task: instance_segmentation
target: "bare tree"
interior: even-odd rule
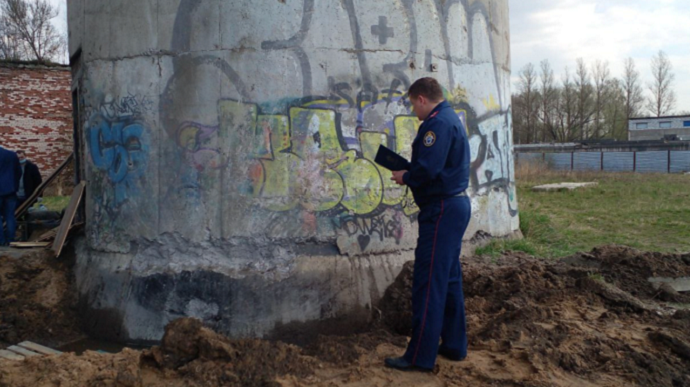
[[[24,55],[22,48],[23,48],[22,42],[17,33],[9,26],[5,23],[2,16],[0,16],[0,60],[21,60]]]
[[[518,87],[520,93],[523,97],[521,103],[520,109],[524,117],[524,139],[528,144],[536,141],[535,129],[539,107],[537,85],[537,75],[533,64],[529,63],[519,72],[520,78]]]
[[[676,96],[672,85],[676,75],[672,71],[672,65],[668,57],[663,51],[659,51],[658,55],[652,59],[652,69],[653,81],[649,86],[652,96],[648,103],[648,108],[652,114],[658,117],[669,114],[675,108]]]
[[[579,58],[577,62],[575,82],[575,86],[577,90],[577,101],[580,138],[582,140],[589,139],[588,128],[593,113],[592,110],[592,96],[593,92],[589,72],[583,59]]]
[[[17,52],[21,55],[21,59],[32,59],[43,63],[56,58],[65,50],[65,39],[60,35],[50,21],[59,15],[58,9],[54,7],[46,0],[0,0],[0,23],[16,40],[19,44]]]
[[[631,58],[627,58],[625,61],[624,75],[622,81],[622,85],[626,101],[626,120],[640,116],[642,105],[644,101],[643,91],[640,80],[640,75],[636,68],[635,61]]]
[[[558,122],[555,139],[558,142],[569,142],[576,140],[578,120],[577,109],[577,92],[576,87],[572,80],[568,67],[566,67],[562,82],[562,87],[556,108],[558,118]]]
[[[554,132],[553,115],[553,110],[555,102],[556,102],[557,90],[554,85],[554,73],[548,60],[543,60],[540,65],[541,67],[540,79],[541,83],[541,109],[542,131],[542,142],[546,142],[546,137],[547,133],[553,138],[555,138]]]
[[[626,116],[626,96],[624,86],[622,82],[616,78],[612,78],[607,81],[606,88],[607,101],[604,105],[602,125],[604,129],[605,137],[620,140],[627,140],[628,136],[628,119]]]
[[[597,60],[593,68],[594,90],[594,113],[595,117],[594,122],[594,130],[593,137],[598,138],[603,138],[606,134],[602,132],[602,127],[604,124],[604,119],[603,114],[609,99],[608,96],[608,87],[610,87],[610,72],[608,62],[604,62]]]

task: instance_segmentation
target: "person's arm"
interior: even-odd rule
[[[18,157],[15,152],[12,157],[12,161],[14,165],[15,175],[15,187],[14,191],[16,194],[19,190],[19,187],[22,176],[22,170],[20,162]]]
[[[412,188],[418,188],[436,179],[444,168],[451,145],[451,128],[439,119],[435,119],[423,128],[423,132],[422,137],[417,145],[417,157],[411,166],[410,170],[402,176],[405,184]]]
[[[42,184],[43,181],[42,178],[40,171],[37,165],[32,163],[35,176],[35,180],[36,182],[35,186],[38,187]]]

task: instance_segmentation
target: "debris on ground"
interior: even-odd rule
[[[587,182],[583,183],[563,183],[549,184],[532,187],[532,191],[537,192],[550,192],[573,191],[582,188],[597,186],[599,184],[596,182]]]
[[[439,357],[436,369],[430,374],[400,372],[382,367],[383,358],[403,354],[410,328],[410,289],[412,281],[412,266],[408,263],[374,310],[371,331],[358,335],[320,336],[304,347],[263,340],[235,340],[219,335],[191,319],[177,320],[168,325],[160,346],[142,351],[127,349],[117,354],[86,353],[81,356],[70,354],[28,359],[22,362],[0,361],[0,387],[47,386],[281,386],[285,387],[446,386],[651,386],[690,387],[690,295],[649,283],[651,277],[675,278],[690,276],[690,255],[647,253],[619,246],[608,246],[556,261],[535,258],[521,253],[511,253],[490,261],[479,256],[463,259],[464,283],[471,353],[464,362],[451,362]]]
[[[30,251],[18,258],[0,255],[0,349],[29,339],[50,346],[54,346],[79,339],[82,335],[79,330],[76,309],[77,297],[73,282],[71,264],[66,260],[56,260],[47,250]]]

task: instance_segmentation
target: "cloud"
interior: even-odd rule
[[[577,58],[582,58],[590,65],[597,60],[608,61],[614,75],[622,74],[623,60],[628,57],[635,59],[644,80],[651,81],[650,68],[651,57],[661,50],[665,51],[672,61],[676,75],[675,89],[678,96],[677,110],[690,110],[690,95],[683,95],[680,91],[690,89],[690,73],[683,64],[690,58],[690,2],[678,0],[634,0],[630,1],[614,0],[598,1],[592,0],[531,1],[510,0],[511,10],[511,31],[513,71],[514,79],[521,68],[531,62],[535,64],[547,58],[558,73],[562,73],[566,65],[573,69]]]
[[[57,17],[52,20],[53,24],[60,34],[62,34],[64,38],[66,43],[68,38],[67,29],[67,0],[47,0],[53,7],[57,8],[59,13]],[[68,64],[69,60],[67,52],[65,52],[64,56],[57,61]]]

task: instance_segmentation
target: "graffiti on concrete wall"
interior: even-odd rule
[[[399,246],[405,233],[405,228],[403,224],[403,214],[399,211],[390,211],[374,216],[358,216],[346,215],[334,220],[334,227],[341,231],[341,236],[338,242],[342,250],[346,252],[352,250],[363,252],[371,250],[371,246],[378,244],[394,243]],[[349,246],[355,244],[357,246]]]
[[[232,101],[220,101],[222,131],[231,131],[238,126],[237,117],[243,117],[248,121],[239,125],[246,128],[253,140],[247,155],[253,162],[242,193],[257,198],[261,206],[272,211],[287,211],[297,208],[311,212],[326,212],[341,206],[343,211],[358,215],[372,214],[381,206],[401,206],[406,215],[411,215],[419,211],[412,202],[411,193],[390,181],[390,173],[373,162],[380,143],[408,155],[419,124],[416,118],[409,115],[399,115],[383,125],[379,131],[363,130],[363,125],[358,127],[354,138],[345,136],[342,129],[343,116],[339,111],[346,108],[338,105],[339,100],[314,100],[297,107],[289,107],[285,115],[274,114],[268,115],[261,114],[258,106]],[[402,105],[402,100],[398,98],[393,101],[378,101],[376,103]]]
[[[409,0],[396,0],[394,6],[355,0],[345,0],[335,5],[308,0],[288,3],[276,2],[261,9],[264,18],[287,18],[284,7],[290,7],[290,15],[301,14],[301,20],[288,20],[295,33],[273,37],[270,29],[223,35],[224,40],[242,42],[259,41],[254,47],[241,52],[196,50],[199,41],[192,32],[204,27],[198,21],[218,14],[218,5],[192,0],[181,0],[173,30],[172,51],[189,54],[172,57],[173,74],[161,95],[160,115],[163,126],[181,153],[184,164],[174,176],[185,193],[179,200],[194,200],[194,206],[206,206],[219,191],[234,189],[260,211],[251,214],[270,218],[272,237],[307,237],[324,233],[323,225],[361,251],[376,251],[376,241],[389,238],[397,244],[418,211],[409,192],[390,181],[390,173],[372,162],[378,145],[382,143],[410,158],[410,145],[420,124],[411,112],[404,93],[414,79],[433,75],[447,87],[447,97],[465,123],[472,150],[471,188],[475,196],[503,194],[505,213],[516,217],[508,97],[509,73],[503,69],[495,50],[488,2],[456,0],[420,2]],[[332,22],[333,29],[315,28],[314,17]],[[400,223],[399,232],[385,225]],[[325,42],[337,42],[334,47],[325,47]],[[202,95],[205,89],[217,97]],[[196,217],[200,211],[189,210]]]
[[[105,98],[104,102],[100,104],[100,108],[99,110],[103,117],[112,120],[121,119],[127,117],[140,117],[147,113],[151,112],[153,108],[153,102],[146,96],[140,96],[129,94],[129,95],[116,98],[109,96]]]
[[[110,205],[117,207],[123,204],[132,193],[136,192],[137,180],[145,173],[148,154],[148,144],[144,134],[145,128],[141,123],[127,119],[115,121],[111,121],[101,117],[100,122],[90,127],[88,133],[90,152],[94,166],[103,173],[108,182],[112,185],[112,195]]]
[[[142,115],[150,108],[150,101],[144,97],[130,96],[120,98],[107,98],[92,112],[85,129],[89,153],[94,169],[93,179],[103,193],[98,199],[100,205],[112,215],[134,195],[139,194],[140,180],[146,173],[148,164],[150,141]]]

